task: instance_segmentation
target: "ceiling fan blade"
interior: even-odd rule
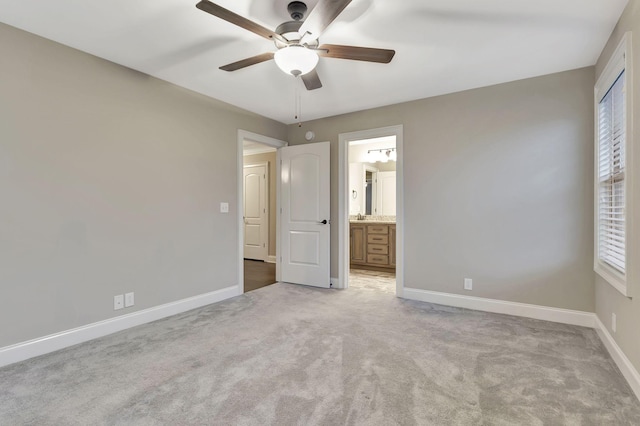
[[[319,38],[322,33],[337,17],[352,0],[320,0],[318,3],[305,20],[299,30],[299,34],[305,34],[303,38],[305,40]]]
[[[278,34],[256,23],[207,0],[202,0],[195,5],[199,9],[240,27],[270,40],[275,38],[281,41],[282,37]]]
[[[328,44],[323,44],[318,47],[318,55],[324,57],[354,60],[381,63],[389,63],[395,55],[395,51],[393,50],[372,48],[338,45]]]
[[[248,58],[232,63],[225,65],[220,67],[221,70],[228,71],[234,71],[240,69],[263,62],[273,59],[275,53],[271,52],[268,52]]]
[[[301,76],[307,90],[314,90],[322,87],[322,84],[317,73],[315,69],[308,73]]]

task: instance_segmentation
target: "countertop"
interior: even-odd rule
[[[350,216],[350,223],[361,224],[383,224],[394,225],[396,224],[396,220],[395,216],[365,216],[365,219],[359,220],[354,216]]]

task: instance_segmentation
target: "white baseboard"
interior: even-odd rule
[[[616,342],[607,329],[596,315],[596,330],[600,338],[614,361],[631,387],[637,398],[640,400],[640,374],[633,365]]]
[[[409,299],[456,307],[464,308],[488,312],[511,315],[568,324],[592,328],[595,328],[595,315],[594,313],[513,302],[492,299],[437,292],[405,287],[403,297]]]
[[[242,294],[240,287],[236,285],[219,290],[123,315],[50,335],[5,347],[0,349],[0,367],[41,355],[133,327],[224,300]]]
[[[276,263],[276,256],[273,256],[269,255],[265,261],[265,262],[270,263]]]

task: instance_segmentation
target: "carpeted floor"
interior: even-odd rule
[[[353,286],[350,290],[326,290],[283,284],[275,284],[235,298],[0,369],[0,425],[122,425],[187,424],[246,425],[360,425],[640,425],[640,405],[592,329],[451,308],[399,299],[379,289]]]

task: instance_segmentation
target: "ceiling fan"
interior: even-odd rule
[[[303,21],[307,8],[306,4],[300,1],[293,1],[288,4],[287,10],[293,20],[282,23],[273,31],[207,0],[202,0],[195,6],[199,9],[270,40],[274,41],[277,51],[264,53],[219,67],[225,71],[233,71],[273,59],[284,72],[296,76],[301,76],[306,88],[310,90],[321,88],[322,84],[315,69],[320,56],[324,57],[382,63],[389,63],[395,54],[394,50],[327,44],[319,44],[319,38],[322,33],[337,17],[352,0],[320,0],[314,9],[308,15]]]

